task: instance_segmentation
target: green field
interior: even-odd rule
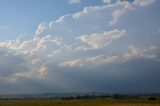
[[[101,99],[85,100],[53,100],[46,99],[42,100],[1,100],[0,102],[0,106],[160,106],[160,101],[143,101],[139,100],[141,101],[133,100],[113,100]]]

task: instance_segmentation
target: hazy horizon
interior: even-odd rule
[[[120,93],[160,93],[160,32],[160,0],[13,0],[15,1],[7,0],[0,0],[0,14],[1,12],[0,21],[0,94],[28,94],[47,93],[49,92],[54,93],[77,92],[97,92]]]

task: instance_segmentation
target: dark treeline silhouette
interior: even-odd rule
[[[153,96],[147,98],[149,99],[147,100],[152,101],[156,101],[157,99],[157,97]]]
[[[81,99],[98,99],[96,98],[105,99],[110,98],[111,99],[120,100],[133,99],[140,100],[145,99],[149,101],[157,101],[155,100],[160,99],[160,95],[159,94],[157,95],[158,94],[154,95],[139,95],[141,94],[133,95],[119,94],[114,94],[110,95],[78,95],[76,96],[62,97],[58,99],[66,100]]]
[[[115,94],[91,94],[93,93],[89,94],[90,93],[84,94],[77,94],[79,93],[72,95],[66,95],[66,94],[62,96],[62,93],[61,95],[60,93],[61,96],[57,96],[50,94],[38,96],[36,94],[35,98],[34,95],[29,96],[28,94],[26,98],[25,96],[27,95],[23,96],[19,97],[20,96],[16,97],[12,98],[13,97],[8,98],[10,97],[0,97],[0,100],[23,100],[34,99],[38,100],[49,99],[57,99],[66,100],[81,99],[98,99],[96,98],[103,99],[108,99],[123,100],[123,99],[125,100],[129,99],[127,100],[131,99],[142,100],[155,101],[158,99],[160,100],[160,94],[133,94],[135,95],[131,94],[133,95],[129,94],[117,94],[119,93]]]

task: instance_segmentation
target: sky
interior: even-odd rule
[[[56,93],[79,92],[95,92],[118,93],[159,93],[160,91],[160,41],[160,0],[13,0],[15,1],[7,0],[0,0],[0,94],[13,94],[36,93],[46,93],[51,92]]]

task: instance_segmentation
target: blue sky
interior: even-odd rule
[[[85,2],[80,4],[70,5],[69,4],[67,0],[44,0],[38,1],[40,0],[33,0],[35,1],[29,0],[17,0],[13,1],[7,0],[1,0],[0,3],[0,9],[1,15],[0,20],[1,26],[4,26],[8,28],[8,31],[7,29],[3,31],[0,32],[2,40],[3,39],[7,39],[14,38],[14,39],[19,35],[24,35],[32,33],[37,27],[39,24],[39,23],[58,19],[59,17],[69,13],[73,13],[79,10],[83,9],[84,6],[93,5],[97,5],[102,4],[101,1],[95,1],[89,0]]]
[[[16,93],[35,93],[58,92],[91,92],[126,93],[151,93],[160,92],[159,78],[160,70],[160,9],[160,0],[77,0],[16,0],[12,1],[8,0],[0,0],[0,11],[1,15],[0,20],[0,81],[0,94],[7,93],[11,94]]]

